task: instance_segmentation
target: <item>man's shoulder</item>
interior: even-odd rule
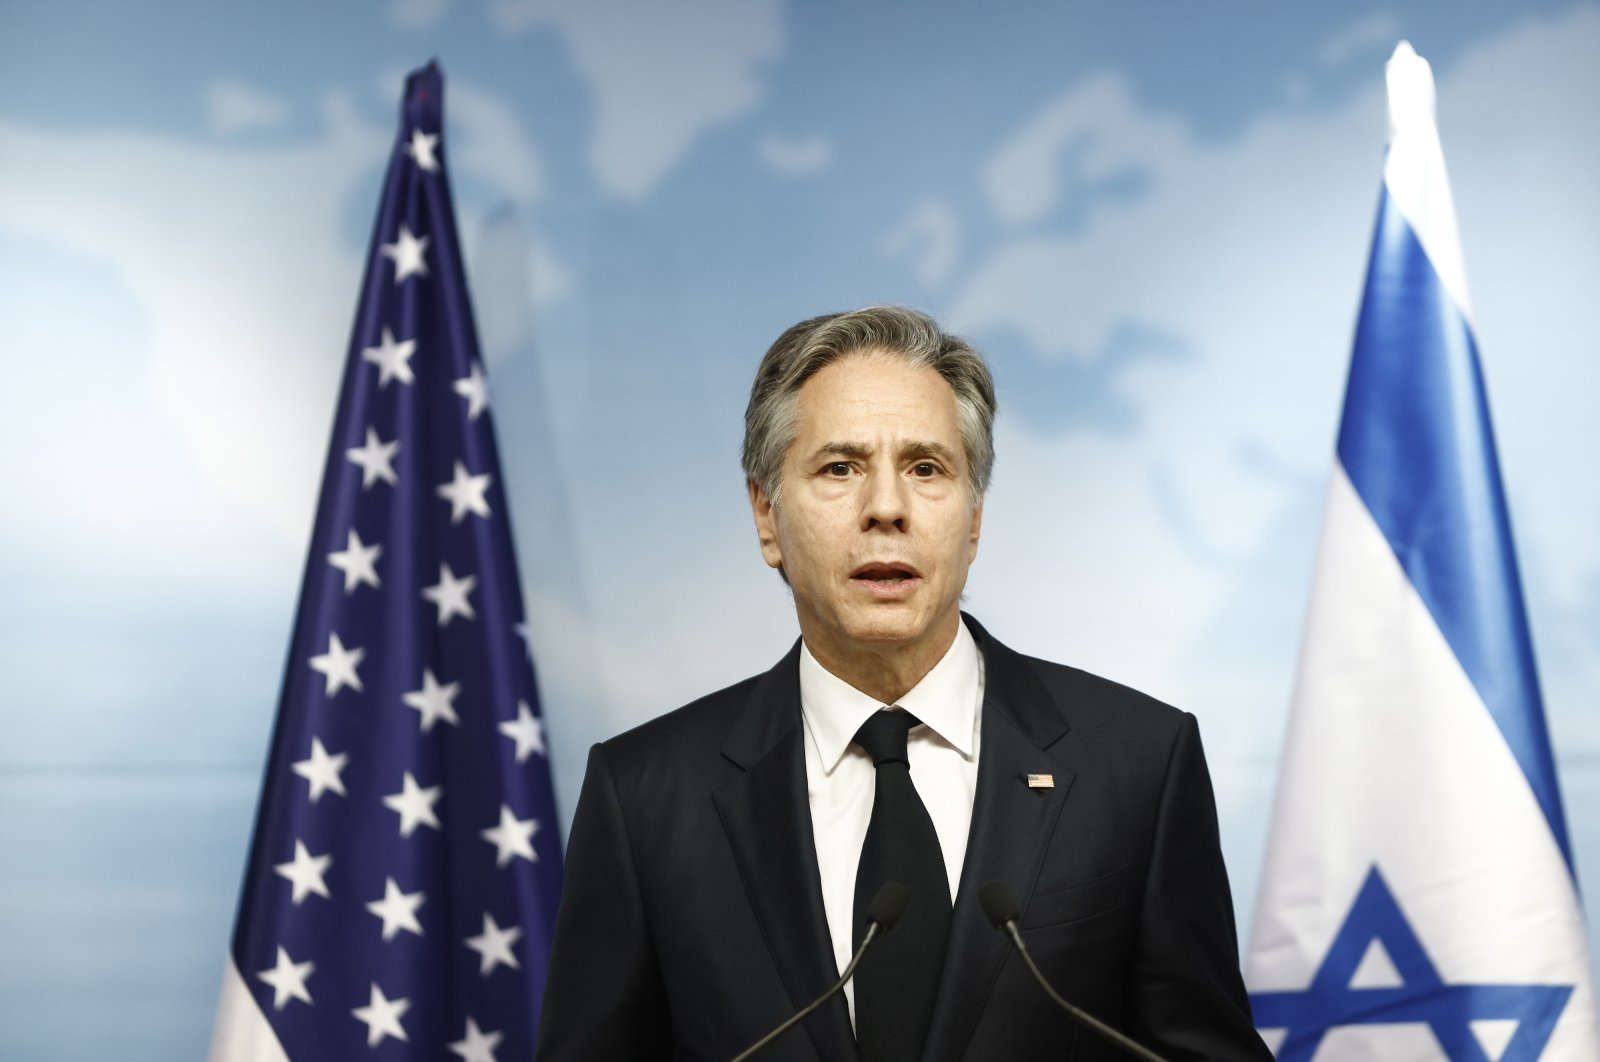
[[[610,764],[624,772],[641,771],[653,776],[711,774],[771,747],[786,731],[789,723],[798,723],[798,642],[774,667],[669,711],[601,743],[602,754]]]
[[[1185,714],[1182,710],[1138,689],[1082,668],[1034,657],[1023,656],[1025,660],[1042,682],[1068,704],[1097,704],[1141,720],[1175,720]]]
[[[1169,733],[1183,725],[1188,713],[1138,689],[1082,668],[1028,655],[1011,649],[977,626],[978,640],[984,651],[990,678],[1005,681],[1008,675],[1013,681],[1019,673],[1037,681],[1057,708],[1072,725],[1090,724],[1135,733]]]
[[[611,738],[602,743],[608,753],[624,756],[654,753],[660,749],[721,740],[750,698],[756,685],[765,676],[756,675],[696,699],[678,708],[668,711]]]

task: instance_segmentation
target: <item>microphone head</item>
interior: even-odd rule
[[[1021,912],[1003,881],[994,880],[987,883],[980,888],[978,896],[980,905],[986,916],[996,928],[1002,928],[1008,923],[1018,918]]]
[[[902,915],[909,899],[909,889],[902,882],[890,881],[880,886],[873,896],[867,908],[866,916],[869,923],[876,922],[881,928],[881,932],[888,932]]]

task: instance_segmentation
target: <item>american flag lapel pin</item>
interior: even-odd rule
[[[1053,774],[1046,773],[1042,774],[1034,773],[1029,773],[1026,777],[1028,788],[1038,789],[1053,788],[1055,784]]]

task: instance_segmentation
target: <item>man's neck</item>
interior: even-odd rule
[[[959,616],[942,636],[908,644],[880,647],[867,645],[839,646],[806,639],[806,645],[819,664],[830,673],[884,705],[892,705],[918,684],[948,652],[955,639],[960,622]]]

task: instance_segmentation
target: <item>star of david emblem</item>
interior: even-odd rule
[[[1278,1062],[1309,1062],[1329,1030],[1338,1026],[1425,1022],[1452,1062],[1493,1062],[1469,1026],[1473,1021],[1514,1020],[1517,1024],[1497,1062],[1533,1062],[1539,1057],[1574,987],[1570,985],[1510,984],[1445,984],[1375,865],[1370,871],[1308,989],[1262,992],[1250,995],[1257,1028],[1287,1030],[1277,1054]],[[1352,987],[1358,965],[1374,940],[1385,949],[1402,983],[1379,987]]]

